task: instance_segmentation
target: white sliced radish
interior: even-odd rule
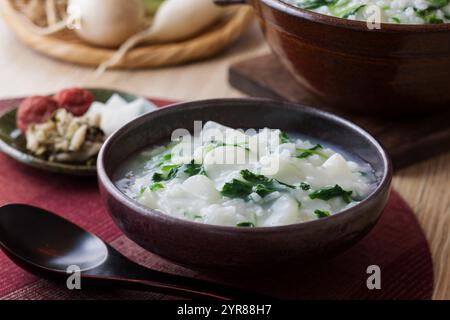
[[[269,216],[264,222],[264,226],[276,226],[290,224],[297,222],[299,218],[299,203],[291,197],[284,195],[277,199],[272,205],[270,209],[271,214]]]
[[[190,177],[184,181],[182,185],[185,192],[195,197],[206,201],[212,203],[219,201],[221,197],[220,193],[216,189],[214,183],[207,177],[203,175],[197,175]]]
[[[221,225],[236,226],[236,208],[232,206],[211,205],[201,210],[202,215],[205,223],[216,225]]]
[[[289,160],[291,159],[278,155],[280,154],[274,154],[261,158],[260,162],[262,165],[261,170],[261,174],[269,177],[274,178],[282,182],[290,184],[295,183],[302,180],[303,178],[302,172]]]
[[[157,194],[157,193],[151,191],[150,188],[146,188],[145,190],[139,199],[139,202],[148,207],[151,208],[155,209],[159,207],[158,203],[159,197]]]
[[[220,186],[227,182],[232,178],[231,176],[235,177],[239,176],[239,171],[246,169],[252,169],[254,165],[249,157],[249,151],[241,147],[229,146],[221,146],[209,151],[204,158],[204,166],[207,174],[212,180],[216,182],[216,186]]]

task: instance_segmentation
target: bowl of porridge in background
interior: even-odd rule
[[[329,5],[338,1],[306,0],[257,0],[239,1],[216,0],[217,3],[242,3],[246,2],[254,7],[266,38],[273,51],[283,64],[295,77],[301,86],[307,89],[327,104],[341,109],[361,114],[391,116],[436,112],[448,109],[450,101],[450,83],[447,78],[450,68],[450,28],[448,10],[448,1],[443,0],[434,6],[443,6],[439,9],[433,8],[432,0],[423,0],[429,3],[427,7],[411,7],[409,0],[404,2],[402,10],[390,10],[381,8],[381,23],[377,25],[365,21],[370,15],[363,10],[368,6],[357,8],[363,3],[372,3],[372,0],[353,1],[346,1],[346,10],[342,9],[339,16],[332,16]],[[382,0],[388,6],[392,6],[394,1]],[[386,16],[386,12],[392,12],[391,16]]]

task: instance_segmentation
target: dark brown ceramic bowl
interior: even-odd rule
[[[244,270],[249,268],[258,269],[283,263],[305,262],[315,257],[336,253],[353,245],[375,225],[388,199],[391,180],[391,164],[384,150],[376,140],[359,127],[334,115],[296,104],[254,99],[220,99],[183,103],[145,115],[128,124],[110,137],[104,145],[99,155],[97,165],[100,190],[104,202],[114,221],[129,238],[148,250],[177,263],[211,270]],[[305,134],[343,150],[372,165],[379,180],[378,188],[365,200],[353,207],[330,217],[310,222],[285,226],[261,228],[242,228],[207,225],[180,219],[146,208],[123,194],[112,182],[114,174],[122,163],[144,148],[166,142],[177,127],[193,130],[194,121],[210,121],[216,121],[233,128],[260,128],[269,127]]]
[[[437,111],[450,108],[450,24],[416,25],[381,24],[381,30],[369,30],[365,22],[342,19],[303,10],[287,4],[280,0],[215,0],[221,3],[249,3],[254,7],[262,26],[266,38],[273,51],[301,85],[309,90],[329,105],[363,114],[380,115],[384,117]]]

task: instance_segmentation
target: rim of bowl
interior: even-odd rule
[[[115,132],[106,140],[101,149],[98,157],[97,166],[98,179],[108,193],[125,206],[145,217],[153,216],[154,218],[187,227],[202,230],[244,233],[265,233],[294,230],[307,227],[313,224],[317,224],[336,219],[345,214],[356,213],[365,207],[381,193],[390,188],[392,177],[392,163],[387,153],[381,143],[369,133],[357,125],[334,114],[297,103],[278,101],[270,99],[252,98],[223,98],[221,99],[210,99],[176,103],[167,108],[163,108],[148,114],[139,117]],[[244,105],[257,103],[271,105],[277,104],[295,108],[309,114],[316,115],[341,124],[355,131],[369,140],[381,156],[383,163],[383,174],[375,190],[364,199],[357,204],[351,207],[338,212],[328,217],[310,221],[286,225],[267,227],[241,228],[240,227],[206,224],[183,219],[172,216],[155,209],[151,209],[130,198],[117,188],[105,170],[105,155],[113,142],[132,126],[146,117],[150,115],[157,116],[164,116],[164,113],[175,112],[178,110],[183,110],[187,111],[188,107],[197,108],[201,108],[205,105],[229,103],[236,103],[236,102]]]
[[[369,30],[365,21],[352,20],[331,16],[300,8],[285,2],[282,0],[258,0],[272,8],[285,13],[299,18],[303,18],[311,21],[320,23],[344,28],[355,29],[368,32],[391,32],[396,33],[400,32],[411,33],[418,33],[434,31],[444,32],[445,31],[450,31],[450,23],[434,24],[403,24],[381,23],[381,28],[379,29]]]

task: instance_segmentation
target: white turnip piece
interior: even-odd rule
[[[85,41],[95,46],[112,47],[118,47],[133,35],[142,31],[145,27],[145,15],[146,9],[142,0],[70,0],[68,7],[74,12],[79,12],[80,16],[80,27],[74,30],[78,36]]]
[[[209,26],[222,17],[225,9],[214,4],[212,0],[165,0],[159,8],[155,16],[153,24],[146,30],[136,34],[127,40],[111,58],[100,66],[98,72],[101,73],[108,68],[118,64],[129,50],[138,44],[143,42],[148,43],[160,43],[184,40],[197,34]]]
[[[172,42],[186,39],[200,32],[217,20],[223,13],[223,8],[214,4],[213,0],[166,0],[159,8],[155,16],[153,24],[148,31],[144,41],[149,42]]]

